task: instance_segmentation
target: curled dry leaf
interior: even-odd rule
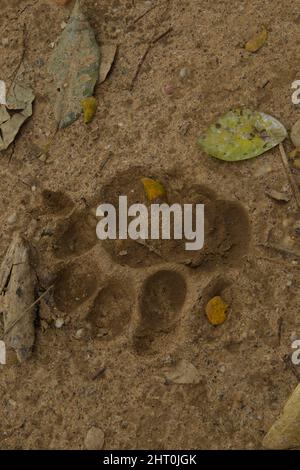
[[[207,317],[210,323],[215,326],[222,325],[220,324],[224,323],[227,317],[227,312],[228,306],[223,300],[220,296],[215,296],[208,302],[205,309]]]
[[[77,0],[69,21],[60,38],[58,44],[51,57],[49,67],[55,81],[55,114],[59,129],[63,128],[74,122],[80,115],[82,111],[82,100],[92,96],[96,84],[99,76],[100,56],[100,49],[97,43],[94,32],[81,9],[81,1]]]
[[[162,184],[159,182],[150,178],[144,178],[141,179],[148,201],[151,202],[157,201],[165,198],[166,196],[166,192]]]
[[[270,189],[272,190],[269,190],[265,191],[266,195],[275,200],[282,202],[289,202],[291,198],[291,196],[285,192],[274,190]]]
[[[21,127],[24,123],[32,114],[33,110],[32,106],[35,96],[30,88],[18,82],[14,82],[9,89],[6,100],[6,105],[0,105],[0,151],[8,148],[8,147],[14,140]],[[13,111],[12,116],[8,111]]]
[[[19,361],[22,362],[30,357],[34,343],[35,336],[34,327],[34,309],[31,307],[34,302],[34,298],[35,278],[30,265],[29,252],[29,248],[27,243],[18,233],[14,238],[7,252],[0,269],[0,292],[1,310],[4,320],[4,340],[7,346],[15,350]]]
[[[268,35],[268,30],[264,27],[263,27],[262,31],[252,37],[245,45],[245,49],[249,52],[253,53],[258,51],[265,43],[267,39]]]
[[[246,108],[230,110],[229,112],[222,116],[205,131],[198,141],[201,148],[209,155],[222,160],[231,161],[236,161],[249,159],[257,156],[276,146],[286,138],[287,132],[283,125],[273,117],[262,112],[253,111]]]

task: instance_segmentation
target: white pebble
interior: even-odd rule
[[[64,325],[64,320],[61,318],[59,318],[55,320],[55,327],[59,329],[63,327],[62,326]]]
[[[179,73],[179,77],[182,79],[184,79],[188,77],[189,73],[189,69],[187,67],[183,67],[183,69],[182,67]]]
[[[82,329],[77,330],[75,334],[75,338],[78,339],[84,338],[83,337],[85,333],[85,329],[84,328],[80,328]]]
[[[85,438],[85,446],[87,450],[100,450],[103,448],[104,442],[104,434],[102,430],[101,429],[96,427],[93,427],[89,429]]]
[[[10,215],[7,220],[7,224],[10,225],[14,225],[16,223],[17,219],[17,215],[18,214],[14,213]]]

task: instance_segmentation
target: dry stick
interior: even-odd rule
[[[299,209],[300,209],[300,192],[297,184],[290,169],[286,153],[282,144],[279,144],[279,146],[282,162],[284,167],[291,186],[297,204]]]
[[[143,18],[149,13],[157,7],[157,5],[153,5],[153,6],[149,8],[149,9],[145,11],[133,21],[133,24],[135,24]]]
[[[293,257],[300,258],[300,252],[291,250],[291,249],[284,247],[281,246],[277,244],[269,243],[261,243],[257,245],[262,247],[272,249],[279,252]]]
[[[20,316],[7,328],[4,334],[4,336],[8,334],[15,325],[32,309],[38,302],[44,298],[49,291],[50,289],[54,287],[54,285],[51,285],[43,294],[36,299],[36,301],[31,304],[28,308],[24,310]]]
[[[149,43],[137,66],[136,72],[133,78],[130,86],[130,90],[132,90],[134,86],[139,74],[142,67],[148,54],[154,45],[172,31],[174,29],[171,27],[163,33],[158,36]]]
[[[96,379],[104,374],[106,370],[106,367],[102,367],[99,369],[92,375],[91,380],[96,380]]]
[[[24,21],[23,26],[23,30],[22,49],[20,59],[19,58],[18,64],[13,72],[10,76],[9,78],[11,81],[11,83],[8,89],[7,94],[8,95],[11,88],[18,74],[25,57],[26,52],[27,40],[27,31],[26,24]]]

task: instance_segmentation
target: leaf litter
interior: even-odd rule
[[[16,351],[19,362],[27,360],[31,355],[35,339],[34,320],[34,312],[33,305],[35,305],[35,277],[32,269],[30,265],[29,246],[27,242],[17,233],[13,239],[0,268],[0,310],[3,314],[4,324],[4,338],[5,342],[8,346]]]
[[[237,108],[228,112],[222,116],[206,130],[200,138],[198,142],[201,148],[209,155],[216,158],[227,161],[237,161],[249,159],[260,155],[276,146],[286,138],[287,134],[285,127],[275,118],[265,113],[244,108]]]
[[[15,81],[12,84],[8,92],[6,100],[6,105],[0,105],[0,151],[7,149],[9,146],[15,139],[21,127],[25,122],[33,113],[33,102],[35,97],[31,89],[25,85]]]
[[[77,0],[69,20],[50,59],[49,65],[49,69],[55,79],[56,95],[54,110],[57,123],[59,128],[64,128],[71,124],[78,119],[82,111],[82,100],[92,96],[99,76],[100,58],[100,48],[96,40],[94,32],[81,8],[81,0]]]

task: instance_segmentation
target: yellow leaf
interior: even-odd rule
[[[262,31],[256,35],[255,35],[246,43],[245,48],[248,52],[252,52],[253,53],[257,51],[263,46],[266,41],[268,36],[268,32],[266,28],[264,26],[262,30]]]
[[[226,320],[227,316],[227,312],[228,306],[223,300],[220,296],[215,296],[208,302],[205,309],[207,317],[210,323],[215,326],[220,325]]]
[[[84,117],[84,123],[87,124],[91,122],[96,112],[97,106],[97,100],[93,97],[90,97],[83,99],[82,102],[81,101]]]
[[[156,200],[162,199],[166,196],[166,192],[162,184],[159,182],[150,178],[142,178],[141,180],[143,184],[146,195],[150,203]]]

